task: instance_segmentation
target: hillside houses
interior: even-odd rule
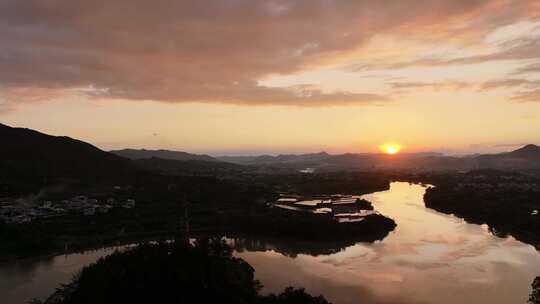
[[[48,218],[62,216],[70,214],[76,215],[91,216],[98,214],[103,214],[107,213],[114,208],[119,208],[130,209],[135,208],[136,204],[135,200],[129,199],[122,201],[118,201],[112,198],[101,201],[97,199],[87,197],[82,195],[67,199],[56,202],[48,201],[41,202],[37,205],[25,205],[9,202],[4,202],[0,203],[0,220],[8,224],[24,224],[40,218]]]
[[[494,192],[494,193],[511,191],[518,192],[540,192],[540,186],[537,179],[524,175],[498,175],[492,176],[480,174],[476,175],[464,176],[453,188],[458,191],[466,190],[477,191]]]

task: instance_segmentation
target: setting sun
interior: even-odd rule
[[[380,146],[380,150],[385,153],[391,155],[393,155],[398,153],[401,151],[402,147],[401,145],[393,143],[388,143]]]

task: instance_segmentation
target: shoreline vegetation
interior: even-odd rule
[[[248,232],[230,229],[218,231],[191,231],[190,237],[196,239],[222,236],[221,237],[233,240],[235,250],[252,250],[265,251],[270,248],[284,255],[294,257],[300,254],[306,254],[314,256],[339,252],[345,248],[360,242],[375,242],[383,239],[397,226],[393,220],[380,215],[374,215],[367,217],[362,223],[335,223],[327,219],[314,220],[299,214],[288,214],[286,218],[296,220],[262,221],[260,217],[254,218],[236,219],[243,222],[235,227],[239,228],[253,223],[253,231]],[[81,243],[60,249],[45,250],[27,255],[5,255],[0,259],[0,263],[7,263],[16,260],[38,259],[67,254],[82,253],[87,251],[98,250],[105,247],[119,247],[150,242],[161,242],[171,240],[176,233],[185,234],[186,230],[176,230],[178,231],[157,232],[111,238],[104,238],[85,243]],[[285,228],[307,224],[300,230],[296,230],[291,236]],[[309,229],[324,230],[324,234],[319,235],[311,233]],[[283,224],[279,230],[265,228]],[[278,209],[278,213],[286,213]]]
[[[326,233],[321,225],[332,226],[322,217],[312,218],[302,214],[290,214],[282,210],[268,208],[268,202],[275,201],[282,193],[295,193],[306,195],[335,193],[348,194],[364,194],[387,190],[391,179],[433,185],[427,190],[424,198],[426,206],[442,213],[453,214],[475,224],[487,224],[493,234],[503,237],[509,234],[540,249],[540,217],[538,213],[540,206],[539,178],[533,175],[489,170],[479,170],[465,173],[409,174],[361,173],[345,172],[341,173],[273,175],[246,175],[235,179],[214,177],[162,176],[151,175],[133,183],[128,194],[137,199],[137,207],[129,210],[113,210],[109,213],[89,217],[73,215],[37,221],[21,225],[8,225],[0,223],[0,261],[7,261],[16,258],[66,252],[149,239],[157,240],[167,239],[185,228],[186,219],[189,223],[190,233],[195,236],[238,235],[254,238],[284,238],[308,241],[312,239],[325,240],[329,234],[334,241],[358,239],[365,242],[381,239],[396,225],[383,218],[374,220],[382,226],[368,225],[371,235],[348,228],[355,225],[343,225],[338,229],[330,228],[334,233]],[[307,226],[293,224],[303,222]]]
[[[172,186],[168,183],[166,191],[155,191],[163,188],[159,178],[142,188],[134,187],[129,194],[137,198],[138,203],[135,209],[114,211],[94,217],[68,216],[63,223],[52,219],[12,227],[26,227],[27,231],[18,231],[25,241],[35,241],[46,235],[55,235],[63,240],[78,240],[68,247],[68,251],[74,251],[128,243],[137,243],[143,240],[161,241],[170,240],[172,236],[186,233],[185,226],[189,223],[189,233],[195,238],[218,236],[225,236],[232,240],[231,246],[236,249],[251,247],[265,250],[265,241],[278,252],[293,257],[299,254],[315,255],[336,252],[357,242],[372,242],[383,238],[397,225],[390,219],[374,216],[361,222],[365,226],[361,229],[353,223],[342,223],[336,226],[326,217],[294,212],[268,207],[267,202],[276,199],[280,194],[294,192],[312,196],[315,192],[311,189],[329,189],[327,193],[334,193],[339,182],[348,181],[347,190],[340,193],[363,194],[387,190],[392,179],[435,186],[427,189],[424,200],[426,207],[440,212],[454,214],[476,224],[486,223],[494,235],[503,237],[509,234],[524,242],[535,244],[537,219],[533,214],[538,202],[529,200],[539,194],[534,186],[537,181],[536,177],[514,173],[481,170],[466,173],[422,174],[384,174],[368,173],[383,182],[366,185],[360,183],[363,173],[321,174],[310,175],[311,182],[323,184],[329,180],[331,187],[327,185],[310,189],[302,183],[303,191],[291,181],[302,181],[303,175],[283,176],[270,187],[268,181],[273,178],[268,176],[260,178],[267,180],[253,185],[243,182],[204,177],[188,178],[175,177]],[[188,179],[193,187],[204,186],[208,192],[197,192],[188,197],[184,193],[189,193]],[[34,258],[36,253],[44,254],[61,253],[65,249],[36,251],[28,247]],[[513,226],[525,216],[530,217],[519,226]],[[4,262],[23,255],[4,256]],[[0,232],[13,237],[3,225]],[[317,235],[312,231],[321,231]],[[356,188],[349,186],[356,183]],[[235,196],[227,195],[235,192]],[[481,183],[473,182],[480,179]]]
[[[245,261],[232,255],[232,249],[220,239],[203,239],[190,243],[180,238],[175,241],[141,245],[122,252],[118,251],[108,256],[101,258],[96,262],[83,268],[70,283],[61,286],[44,301],[34,299],[30,303],[37,304],[128,303],[177,302],[200,303],[233,303],[276,304],[284,303],[313,304],[325,304],[330,303],[322,296],[312,296],[301,289],[287,288],[279,294],[261,295],[260,291],[262,287],[261,283],[254,279],[254,269]]]
[[[441,177],[430,182],[435,186],[427,189],[424,198],[426,207],[430,208],[442,213],[452,214],[465,220],[470,223],[481,225],[486,223],[491,233],[499,237],[512,236],[518,240],[530,244],[540,251],[540,187],[540,179],[521,174],[486,170],[482,170],[459,175]]]
[[[272,248],[277,248],[279,252],[289,256],[295,256],[299,254],[305,254],[316,255],[334,253],[360,242],[372,242],[381,240],[396,227],[395,221],[380,215],[373,215],[366,218],[362,223],[335,223],[328,219],[313,219],[300,214],[287,214],[282,220],[263,220],[260,215],[253,217],[235,217],[239,222],[234,225],[235,229],[230,229],[199,231],[191,231],[190,236],[194,238],[201,238],[221,236],[237,240],[251,240],[251,244],[266,242],[273,244]],[[29,254],[21,254],[3,255],[0,259],[0,263],[6,263],[15,260],[33,259],[88,251],[102,248],[142,243],[149,241],[164,241],[169,240],[177,233],[185,233],[185,230],[150,232],[142,234],[88,240],[62,248],[33,251]],[[311,233],[310,229],[323,232],[321,234]],[[253,229],[248,232],[242,230],[242,228]],[[288,228],[297,229],[292,234]],[[280,229],[270,229],[279,225]],[[287,213],[283,211],[276,211],[281,214]],[[304,225],[301,229],[295,228]]]
[[[337,223],[328,217],[295,213],[269,208],[268,203],[274,201],[283,193],[296,193],[304,195],[341,193],[360,195],[389,189],[389,181],[383,177],[368,173],[327,173],[314,175],[296,174],[274,176],[264,175],[241,175],[234,178],[216,177],[151,175],[132,181],[120,191],[89,188],[79,185],[66,194],[67,186],[62,189],[62,194],[48,193],[41,200],[57,200],[68,195],[81,194],[82,189],[93,189],[83,193],[99,193],[92,196],[100,200],[110,196],[118,198],[131,197],[136,198],[137,206],[131,209],[113,209],[107,213],[88,216],[73,214],[59,217],[39,219],[28,223],[17,225],[0,224],[0,260],[5,262],[13,259],[75,251],[122,243],[136,243],[141,240],[160,240],[169,239],[175,234],[187,232],[195,237],[204,237],[229,235],[263,239],[280,238],[286,241],[320,241],[327,244],[340,243],[339,247],[361,241],[370,242],[384,238],[396,225],[393,221],[380,215],[369,216],[361,223]],[[333,250],[334,245],[328,245],[326,251]]]
[[[381,226],[372,223],[368,225],[371,235],[343,226],[338,229],[330,228],[331,234],[324,232],[321,225],[330,225],[323,217],[311,218],[306,215],[268,208],[268,202],[275,201],[282,193],[297,193],[303,195],[324,194],[364,194],[388,190],[391,180],[433,185],[427,190],[424,198],[426,207],[448,214],[453,214],[475,224],[487,224],[494,235],[503,237],[509,234],[540,249],[540,216],[536,213],[540,208],[539,178],[533,175],[490,170],[478,170],[465,173],[436,173],[430,174],[354,173],[350,172],[336,173],[274,175],[245,175],[234,179],[220,177],[164,176],[151,175],[134,183],[128,195],[137,199],[137,207],[129,210],[118,210],[90,217],[70,215],[61,218],[47,219],[21,225],[7,225],[0,223],[0,262],[22,257],[60,253],[123,243],[135,243],[140,240],[164,240],[185,229],[186,219],[189,223],[190,233],[196,237],[225,235],[264,239],[279,238],[301,241],[317,240],[349,243],[356,238],[360,241],[372,241],[382,239],[396,224],[380,217],[376,220]],[[307,223],[304,228],[294,222]]]

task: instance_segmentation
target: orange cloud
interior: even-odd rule
[[[241,0],[182,1],[104,0],[77,2],[69,0],[0,0],[0,84],[6,88],[51,88],[59,90],[89,88],[80,92],[93,96],[139,100],[143,99],[170,102],[218,102],[238,104],[322,105],[343,104],[369,104],[387,101],[389,97],[373,92],[329,92],[313,89],[298,92],[289,88],[266,87],[257,82],[272,75],[294,73],[359,48],[378,34],[405,35],[430,41],[441,39],[476,39],[494,28],[525,18],[538,18],[538,1],[465,0],[403,1],[369,1],[283,0],[263,1]],[[531,58],[540,53],[536,43],[501,53],[436,62],[424,61],[412,62],[420,65],[476,62],[493,58]]]

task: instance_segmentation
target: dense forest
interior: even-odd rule
[[[280,294],[261,295],[261,283],[254,279],[254,270],[248,263],[231,255],[232,249],[220,239],[201,239],[192,244],[183,241],[143,244],[137,247],[102,258],[95,263],[86,267],[68,284],[59,287],[56,292],[43,302],[34,299],[33,303],[57,304],[124,303],[228,303],[279,304],[283,303],[300,304],[324,304],[329,303],[323,296],[311,296],[302,289],[287,288]]]
[[[521,241],[531,244],[540,250],[540,217],[537,212],[540,208],[540,191],[538,187],[540,182],[537,178],[522,174],[487,170],[474,171],[461,175],[448,175],[444,178],[439,178],[432,181],[436,186],[427,190],[424,198],[426,206],[441,212],[458,216],[463,218],[469,222],[477,224],[487,224],[493,234],[503,237],[510,235]]]

